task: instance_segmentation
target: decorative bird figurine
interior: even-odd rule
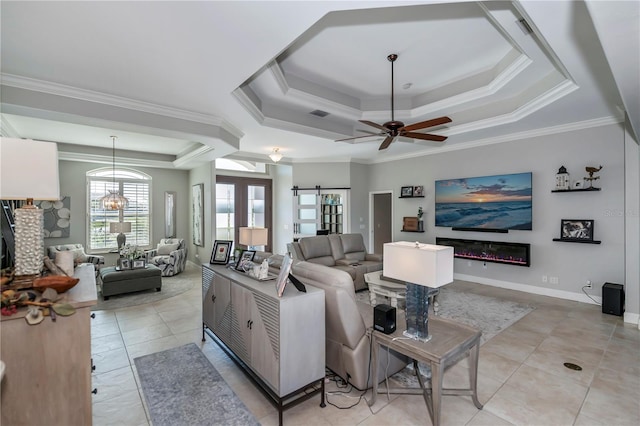
[[[594,173],[598,172],[599,171],[604,167],[600,165],[599,168],[592,167],[588,166],[585,168],[587,172],[588,172],[590,177],[592,177]]]
[[[592,189],[593,181],[594,180],[596,180],[600,178],[599,176],[595,176],[595,178],[593,175],[602,169],[602,165],[600,165],[599,168],[592,167],[588,166],[584,169],[589,173],[589,177],[583,179],[589,181],[590,186],[588,187]]]

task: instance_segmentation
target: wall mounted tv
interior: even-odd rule
[[[505,232],[509,230],[532,230],[532,172],[509,174],[480,177],[441,180],[435,181],[435,226],[450,227],[454,229]]]

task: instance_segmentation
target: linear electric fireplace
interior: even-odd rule
[[[472,240],[438,237],[435,244],[454,247],[454,257],[466,259],[522,266],[530,267],[530,244],[521,243],[501,242],[477,240]]]

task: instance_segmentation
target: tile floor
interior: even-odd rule
[[[469,397],[447,396],[443,398],[442,425],[636,425],[640,423],[640,332],[638,328],[622,322],[620,317],[602,314],[597,306],[463,282],[451,284],[458,289],[533,305],[537,309],[481,346],[479,366],[479,398],[485,409],[477,410]],[[133,358],[191,342],[198,344],[217,369],[262,425],[277,425],[277,411],[211,339],[201,342],[201,291],[197,286],[181,295],[155,303],[109,311],[97,311],[92,324],[92,350],[96,369],[93,375],[93,384],[99,391],[93,398],[93,425],[151,425],[135,371]],[[285,425],[430,425],[431,421],[422,397],[413,395],[392,395],[390,401],[380,394],[374,407],[368,408],[369,391],[357,402],[362,392],[355,391],[345,394],[332,382],[327,385],[328,401],[340,407],[355,406],[349,409],[339,409],[330,405],[320,409],[318,396],[285,412]],[[445,387],[467,386],[466,361],[462,361],[445,373]],[[569,370],[563,366],[564,361],[579,364],[583,371]]]

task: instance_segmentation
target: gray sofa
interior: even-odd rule
[[[354,233],[350,234],[332,234],[325,236],[315,236],[302,238],[297,242],[291,243],[289,247],[293,259],[319,264],[347,272],[352,279],[356,291],[368,288],[364,279],[364,274],[382,270],[382,255],[367,253],[362,234]]]
[[[370,388],[373,384],[370,375],[371,332],[373,328],[373,308],[369,303],[357,302],[352,277],[344,271],[315,263],[294,260],[291,273],[303,283],[324,290],[325,298],[325,322],[326,366],[338,375],[358,389],[363,390]],[[382,347],[378,354],[379,370],[378,382],[384,380],[385,375],[390,376],[403,369],[408,363],[410,359],[392,350],[388,351]],[[259,263],[265,258],[269,259],[272,273],[278,273],[283,257],[259,251],[253,259]]]

